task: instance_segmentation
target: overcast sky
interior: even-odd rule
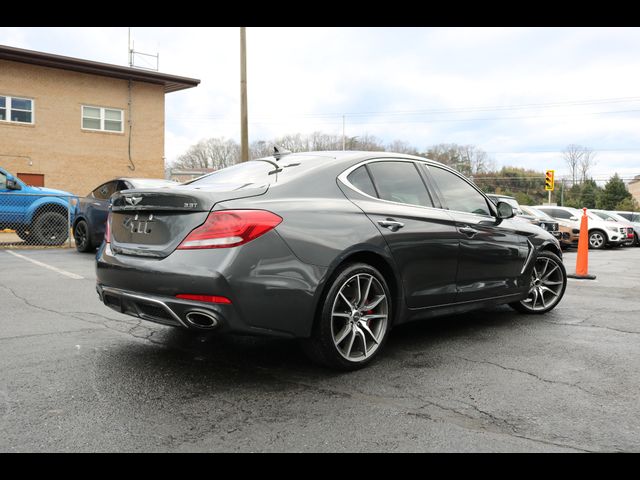
[[[247,28],[250,140],[267,139],[289,133],[318,131],[342,134],[342,114],[346,115],[346,135],[372,134],[387,142],[404,140],[423,150],[436,143],[474,144],[488,152],[498,165],[512,165],[567,173],[560,152],[571,142],[597,150],[595,176],[607,177],[616,171],[626,178],[640,173],[640,28],[290,28],[252,28]],[[199,87],[166,95],[166,159],[171,161],[198,140],[215,135],[239,139],[239,28],[131,28],[136,51],[160,54],[160,71],[202,79]],[[123,65],[127,64],[127,28],[43,28],[1,27],[0,44]]]

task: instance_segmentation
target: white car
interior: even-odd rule
[[[607,211],[607,213],[611,214],[615,217],[620,217],[626,221],[630,222],[633,226],[634,230],[634,234],[635,246],[640,246],[640,213],[636,212],[626,211]]]
[[[587,209],[588,225],[588,232],[589,248],[598,249],[602,249],[608,246],[619,246],[627,242],[628,227],[615,221],[610,221],[604,220]],[[564,220],[571,222],[576,228],[580,228],[582,214],[582,210],[569,207],[544,205],[534,206],[552,217]]]

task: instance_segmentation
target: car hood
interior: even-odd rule
[[[30,192],[35,193],[36,193],[65,196],[71,196],[75,197],[75,195],[65,191],[55,189],[40,187],[28,186],[27,188]]]

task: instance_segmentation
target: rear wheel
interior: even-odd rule
[[[74,238],[77,251],[82,252],[89,252],[95,249],[94,248],[90,236],[88,224],[85,220],[79,220],[76,225],[73,231]]]
[[[361,368],[371,362],[378,354],[386,340],[391,318],[391,297],[386,281],[377,269],[367,264],[357,263],[344,266],[335,277],[321,303],[318,320],[311,337],[303,343],[306,352],[313,361],[322,365],[343,370],[353,370]]]
[[[605,233],[599,230],[594,230],[589,233],[589,247],[593,249],[601,249],[605,248],[607,238]]]
[[[47,211],[38,215],[32,226],[33,234],[37,243],[44,245],[60,245],[66,241],[68,237],[67,221],[67,217],[61,213],[56,211]]]
[[[566,288],[567,279],[566,270],[562,261],[558,256],[551,252],[547,251],[542,251],[538,255],[532,271],[530,289],[526,298],[518,302],[511,303],[510,306],[516,310],[524,313],[543,314],[553,309],[559,302],[563,296]]]

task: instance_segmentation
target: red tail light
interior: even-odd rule
[[[108,245],[110,243],[111,231],[111,226],[110,228],[112,215],[110,211],[109,212],[106,223],[105,230],[105,241]]]
[[[188,300],[192,300],[211,303],[224,304],[231,304],[232,302],[228,298],[221,296],[202,295],[188,294],[177,294],[176,298]]]
[[[183,240],[177,249],[192,249],[225,248],[242,245],[266,233],[282,222],[282,218],[271,212],[263,210],[224,210],[210,213],[205,222],[194,230]]]

